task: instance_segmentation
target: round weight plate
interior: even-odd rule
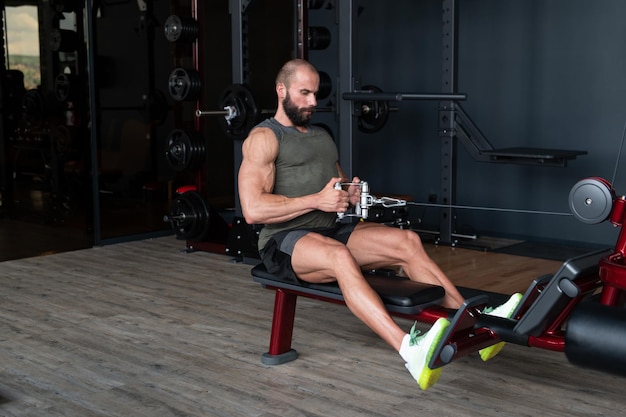
[[[320,70],[319,75],[320,80],[318,92],[317,96],[317,100],[324,100],[329,96],[332,91],[332,81],[330,75],[326,72]]]
[[[210,216],[208,207],[200,194],[195,191],[187,191],[177,196],[172,203],[169,218],[178,240],[193,240],[198,241],[205,238],[209,228],[210,222]]]
[[[389,110],[389,106],[387,101],[373,100],[369,101],[365,100],[360,103],[361,107],[361,113],[358,119],[358,127],[360,131],[368,134],[377,132],[382,129],[388,120]],[[376,86],[364,86],[362,90],[379,93],[384,91]]]
[[[258,111],[254,99],[250,90],[243,85],[239,84],[232,84],[224,90],[218,103],[220,110],[229,106],[235,108],[237,116],[229,120],[220,117],[219,121],[222,128],[226,135],[232,139],[244,139],[257,122]]]
[[[200,74],[193,69],[175,68],[170,75],[168,85],[169,93],[174,100],[181,101],[194,101],[198,99],[200,95],[202,86]]]
[[[195,171],[199,169],[204,162],[205,154],[205,150],[204,141],[201,135],[197,132],[189,133],[180,129],[174,129],[168,136],[166,140],[166,159],[169,165],[176,171],[181,171],[186,170]]]
[[[569,206],[572,213],[579,221],[589,224],[596,224],[605,221],[609,216],[611,212],[613,203],[614,193],[609,184],[602,180],[595,178],[588,178],[577,182],[571,190],[569,196]]]
[[[308,27],[308,45],[311,50],[321,50],[326,49],[330,45],[331,39],[331,34],[328,28],[324,27]]]
[[[194,42],[198,35],[199,31],[199,26],[196,20],[189,18],[182,18],[175,15],[171,15],[166,20],[164,26],[164,33],[166,38],[169,42],[188,43]]]

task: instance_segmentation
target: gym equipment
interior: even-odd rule
[[[359,90],[351,92],[345,92],[341,95],[344,100],[355,101],[355,113],[358,117],[358,127],[360,131],[370,134],[377,132],[384,127],[387,121],[390,109],[388,102],[391,101],[414,100],[466,100],[466,94],[442,94],[420,93],[386,93],[378,87],[372,85],[368,85]]]
[[[203,197],[197,190],[195,186],[185,186],[176,189],[176,196],[171,205],[170,210],[170,215],[163,215],[163,221],[170,223],[176,235],[177,239],[198,242],[211,240],[211,239],[222,242],[227,238],[230,228],[215,209],[208,204]]]
[[[332,90],[332,81],[330,76],[327,72],[319,71],[320,82],[317,97],[318,101],[323,100],[329,97]]]
[[[365,133],[374,133],[380,130],[386,124],[389,113],[389,106],[387,101],[377,100],[367,100],[360,103],[360,116],[358,119],[358,126],[359,130]],[[363,90],[375,93],[382,93],[381,89],[375,86],[365,86]]]
[[[608,219],[612,209],[615,194],[610,185],[607,181],[601,178],[588,178],[577,182],[571,190],[569,196],[569,206],[571,211],[578,220],[584,223],[591,224],[595,224],[600,223]]]
[[[177,195],[170,208],[170,214],[163,217],[164,222],[170,222],[178,240],[201,240],[205,238],[208,231],[211,220],[209,210],[202,196],[192,187],[177,190]]]
[[[623,373],[623,369],[616,369],[616,364],[623,362],[625,333],[626,327],[626,309],[594,303],[586,303],[579,306],[569,317],[565,343],[565,353],[569,361],[577,366],[599,370],[610,373]]]
[[[251,92],[243,84],[231,84],[222,92],[218,106],[223,110],[203,110],[197,109],[195,113],[196,117],[214,116],[224,116],[220,121],[220,125],[225,134],[232,139],[243,139],[256,124],[259,112],[257,108]],[[271,110],[263,110],[262,113],[269,113]]]
[[[168,82],[168,90],[172,98],[177,101],[194,101],[198,99],[201,93],[202,85],[202,81],[200,75],[196,70],[193,69],[179,68],[174,69],[170,75]]]
[[[166,159],[169,165],[176,171],[181,171],[186,170],[195,171],[200,168],[204,161],[205,155],[205,147],[202,135],[198,132],[190,132],[180,129],[174,129],[168,136],[166,140]]]
[[[225,134],[232,139],[243,139],[255,125],[258,121],[259,114],[274,114],[276,109],[258,109],[255,103],[253,95],[247,87],[241,84],[232,84],[223,91],[218,104],[221,110],[206,110],[196,109],[195,117],[216,116],[224,116],[220,123]],[[189,100],[191,96],[196,98],[200,90],[199,80],[194,80],[198,76],[194,70],[190,72],[179,68],[173,72],[170,78],[170,94],[177,100]],[[365,126],[364,132],[372,133],[381,129],[386,123],[390,109],[387,103],[379,100],[369,100],[363,103],[362,107],[359,124]],[[320,72],[320,93],[324,87],[323,94],[329,94],[331,89],[331,83],[328,75]],[[315,112],[329,112],[336,110],[330,107],[318,107]],[[370,86],[371,90],[383,91],[376,87]]]
[[[308,26],[308,45],[311,50],[321,50],[325,49],[330,45],[331,39],[331,35],[329,30],[325,27],[320,27]]]
[[[195,41],[199,32],[199,24],[195,19],[191,18],[182,17],[175,15],[171,15],[166,20],[164,24],[164,33],[167,40],[174,43],[191,43]]]
[[[232,139],[243,139],[247,135],[257,122],[258,110],[251,93],[246,87],[240,84],[232,84],[223,91],[219,101],[219,106],[229,112],[225,117],[219,119],[222,128],[226,135]]]
[[[601,249],[566,260],[554,275],[545,275],[533,280],[510,320],[481,313],[486,306],[492,304],[486,295],[471,296],[452,316],[451,323],[437,347],[429,366],[434,369],[501,341],[565,353],[569,361],[576,365],[626,376],[626,308],[626,233],[622,228],[614,249]],[[262,264],[251,269],[253,280],[268,289],[275,291],[274,311],[269,350],[262,358],[264,364],[280,364],[296,359],[298,354],[291,348],[296,300],[299,295],[327,302],[344,303],[343,297],[335,284],[312,285],[280,279],[267,272]],[[578,182],[572,189],[569,202],[576,216],[586,223],[608,220],[615,226],[622,226],[626,217],[626,196],[617,197],[610,183],[602,178],[589,178]],[[381,296],[390,314],[432,324],[441,317],[450,318],[450,311],[437,304],[443,294],[436,295],[431,288],[414,289],[425,298],[407,300],[408,286],[415,283],[405,280],[390,279],[394,274],[384,273],[385,277],[374,289]],[[379,201],[370,196],[368,186],[362,186],[361,212]],[[385,298],[390,293],[403,297],[407,310],[399,311],[396,304]],[[336,188],[354,183],[337,183]],[[460,288],[462,295],[468,289]],[[385,271],[373,271],[380,274]]]

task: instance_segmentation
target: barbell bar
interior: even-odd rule
[[[342,99],[350,101],[372,100],[381,101],[392,101],[415,100],[466,100],[467,95],[463,93],[459,94],[435,93],[400,93],[402,92],[387,93],[370,89],[364,89],[351,92],[344,92],[342,95]]]
[[[195,116],[199,118],[204,117],[223,116],[219,119],[223,132],[232,139],[244,139],[258,121],[258,115],[274,114],[277,109],[258,109],[251,91],[245,86],[241,84],[232,84],[225,89],[221,95],[218,105],[218,109],[196,109]],[[362,100],[357,107],[356,113],[359,119],[359,129],[366,133],[373,133],[378,131],[386,124],[389,112],[398,108],[391,108],[386,100],[380,100],[375,97],[379,95],[388,97],[381,89],[375,86],[367,86],[368,93],[360,96]],[[198,90],[197,83],[183,75],[182,79],[175,76],[181,84],[177,84],[177,92],[193,90]],[[333,106],[316,107],[315,111],[322,113],[336,112],[337,108]],[[185,75],[196,74],[184,70]],[[178,69],[174,72],[182,70]]]

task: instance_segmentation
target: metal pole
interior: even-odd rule
[[[242,0],[230,0],[229,7],[231,18],[232,46],[232,78],[234,84],[244,84],[244,44],[243,5]],[[242,217],[241,203],[239,199],[238,188],[238,171],[243,159],[241,146],[242,142],[238,140],[233,141],[234,151],[234,180],[235,202],[235,216]]]
[[[398,92],[394,93],[379,92],[354,91],[356,92],[345,92],[341,95],[344,100],[359,101],[369,100],[386,101],[420,100],[465,100],[467,96],[464,94],[430,93],[402,93]]]
[[[338,2],[339,22],[339,78],[337,91],[355,91],[353,55],[355,17],[353,0],[347,0]],[[353,170],[353,148],[352,143],[354,127],[354,101],[342,99],[339,96],[337,100],[338,105],[337,107],[339,118],[339,162],[344,172],[351,178]]]
[[[456,162],[455,103],[451,99],[440,102],[439,117],[439,136],[441,140],[440,164],[440,202],[445,205],[451,205],[455,204],[456,186],[455,182],[456,170]],[[457,56],[456,50],[457,22],[456,0],[443,0],[442,67],[442,92],[450,94],[454,94],[456,90],[457,74],[456,60]],[[452,239],[455,213],[451,207],[443,207],[440,213],[440,243],[453,245],[457,243]]]

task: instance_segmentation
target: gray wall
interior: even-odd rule
[[[626,2],[619,0],[459,0],[458,91],[469,95],[462,105],[495,148],[522,147],[585,150],[589,153],[571,162],[565,168],[476,162],[459,143],[457,167],[457,204],[462,205],[560,213],[569,213],[568,194],[578,180],[591,176],[612,177],[626,116],[626,103],[623,99],[626,88],[626,24]],[[441,0],[397,0],[392,3],[373,0],[361,0],[357,37],[355,74],[363,84],[374,84],[387,91],[416,92],[441,92]],[[372,136],[356,132],[353,138],[355,150],[354,174],[369,181],[374,192],[410,194],[416,201],[426,202],[429,195],[440,193],[440,140],[437,133],[437,103],[402,101],[384,129]],[[503,212],[482,210],[457,210],[456,231],[496,236],[597,245],[612,245],[618,231],[608,223],[585,225],[571,216]],[[413,224],[438,228],[438,209],[411,207]],[[614,185],[618,194],[626,189],[626,165],[619,169]]]

